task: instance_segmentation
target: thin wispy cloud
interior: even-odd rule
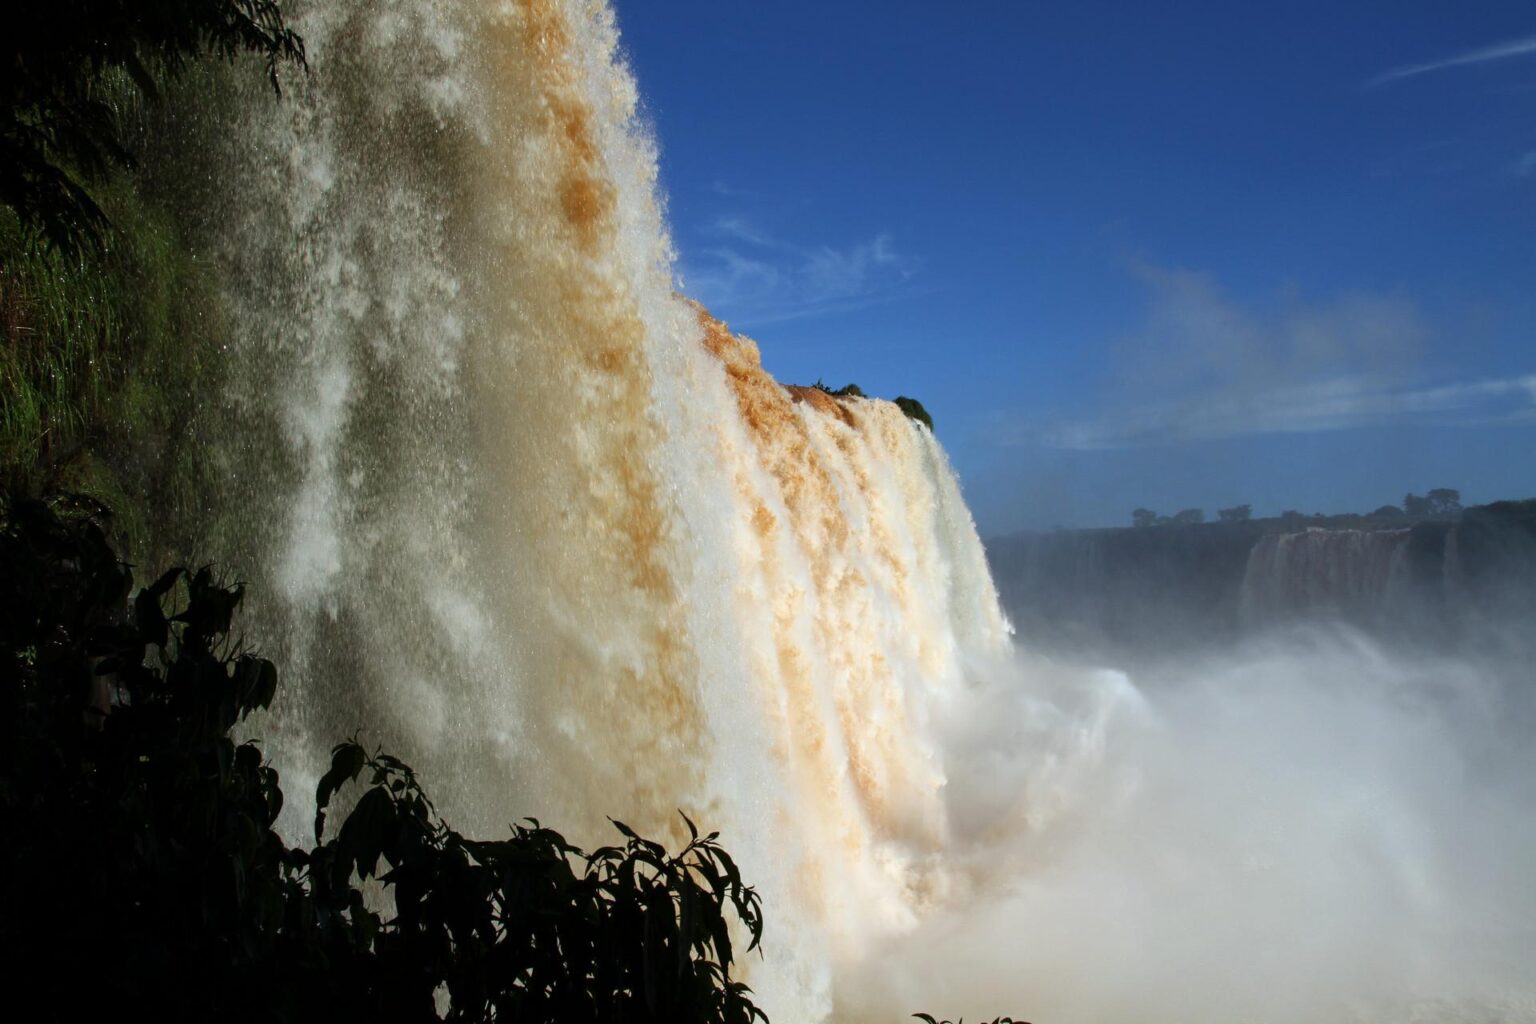
[[[848,297],[868,293],[872,286],[879,287],[909,278],[915,271],[915,264],[896,251],[888,234],[881,234],[867,242],[842,250],[826,246],[820,246],[805,253],[801,270],[807,284],[813,293]]]
[[[710,183],[710,188],[715,194],[729,198],[751,198],[757,194],[751,190],[735,187],[719,179],[715,179]]]
[[[888,232],[845,246],[807,245],[780,238],[745,215],[733,213],[716,216],[700,233],[707,242],[685,256],[680,265],[680,289],[726,319],[745,326],[837,313],[893,300],[905,294],[906,285],[919,271],[919,261],[899,250]]]
[[[1074,450],[1150,447],[1254,435],[1312,433],[1416,422],[1469,425],[1521,420],[1536,414],[1536,373],[1497,378],[1450,380],[1429,378],[1418,368],[1430,333],[1412,304],[1401,298],[1355,294],[1309,305],[1293,301],[1277,312],[1244,309],[1225,296],[1208,275],[1141,264],[1136,269],[1153,293],[1145,327],[1124,340],[1115,354],[1114,370],[1102,389],[1099,412],[1086,418],[1033,423],[1016,431],[1013,441]]]
[[[1448,425],[1485,425],[1536,418],[1536,373],[1520,377],[1457,382],[1425,387],[1392,388],[1368,377],[1344,377],[1238,395],[1216,395],[1191,402],[1144,406],[1084,422],[1060,424],[1047,430],[1041,439],[1047,447],[1077,450],[1096,450],[1156,446],[1261,434],[1324,432],[1418,421],[1432,421]]]
[[[779,244],[765,232],[759,229],[743,216],[730,214],[717,217],[710,225],[708,233],[737,240],[754,246],[777,248]]]
[[[1536,54],[1536,35],[1503,42],[1419,64],[1407,65],[1389,70],[1370,79],[1366,84],[1366,88],[1375,88],[1397,81],[1429,73],[1452,68],[1504,60]]]

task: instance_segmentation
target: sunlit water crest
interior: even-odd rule
[[[1137,686],[1123,672],[1060,666],[1015,650],[957,481],[933,436],[887,403],[782,387],[762,370],[756,347],[675,294],[655,154],[604,2],[349,2],[294,4],[313,70],[273,105],[256,82],[219,102],[241,112],[242,129],[203,139],[214,155],[196,199],[238,334],[217,452],[228,482],[212,552],[252,579],[250,630],[282,664],[282,706],[255,727],[293,795],[311,791],[333,743],[358,731],[416,764],[445,815],[462,829],[488,835],[531,813],[586,843],[607,839],[606,814],[676,839],[679,808],[719,830],[765,898],[770,930],[748,976],[774,1020],[899,1019],[912,1010],[1021,1014],[1037,1020],[1370,1019],[1383,1005],[1451,1006],[1466,1019],[1531,1019],[1532,860],[1530,757],[1507,733],[1506,683],[1453,663],[1402,665],[1357,636],[1304,634]],[[308,815],[295,799],[285,826],[298,835]]]

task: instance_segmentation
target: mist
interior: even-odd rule
[[[946,722],[947,805],[961,835],[952,890],[965,893],[905,934],[889,937],[844,969],[838,991],[841,1020],[892,1019],[915,1008],[978,1020],[1004,1012],[1026,1020],[1536,1020],[1535,958],[1536,756],[1525,741],[1534,718],[1529,663],[1475,664],[1454,654],[1406,659],[1354,628],[1317,624],[1280,629],[1146,672],[1089,669],[1022,653],[991,676]]]

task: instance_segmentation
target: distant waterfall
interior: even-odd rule
[[[1269,534],[1261,537],[1250,553],[1242,583],[1241,612],[1250,622],[1260,623],[1291,614],[1357,614],[1376,610],[1387,611],[1412,582],[1409,555],[1411,530],[1333,530],[1313,528],[1297,532]]]

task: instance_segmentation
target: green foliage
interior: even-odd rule
[[[218,1013],[248,1019],[241,1006],[292,941],[281,928],[285,910],[303,891],[286,862],[287,850],[271,827],[282,804],[276,776],[251,744],[235,745],[227,731],[249,712],[270,702],[275,684],[274,668],[227,637],[242,588],[221,585],[209,570],[168,572],[128,602],[133,579],[105,542],[101,508],[82,498],[42,502],[6,499],[0,538],[0,669],[4,682],[0,774],[0,811],[8,834],[0,858],[0,953],[15,977],[42,979],[84,972],[90,984],[17,986],[12,998],[40,1001],[39,1019],[79,1019],[88,1013],[124,1014],[136,1005],[154,1017],[177,1020]]]
[[[1462,511],[1459,490],[1447,488],[1436,488],[1421,496],[1410,493],[1405,496],[1402,508],[1408,516],[1453,518],[1460,515]]]
[[[107,544],[100,505],[78,497],[45,502],[4,497],[0,499],[0,809],[8,841],[0,846],[0,956],[16,979],[9,1008],[22,1019],[116,1019],[270,1021],[318,1019],[721,1022],[747,1024],[762,1016],[745,985],[731,979],[736,926],[755,949],[762,935],[761,904],[713,833],[701,836],[685,817],[692,841],[675,856],[616,821],[624,843],[585,854],[534,820],[497,842],[466,839],[441,821],[408,765],[350,742],[339,745],[317,791],[316,847],[291,849],[273,827],[284,800],[278,778],[253,742],[234,743],[229,729],[275,697],[276,671],[229,636],[243,588],[222,584],[210,570],[171,570],[132,597],[132,576]],[[364,790],[331,837],[324,818],[339,790],[362,781]],[[52,987],[39,980],[72,975],[86,983]]]
[[[21,229],[15,217],[0,211],[0,323],[5,343],[0,351],[0,461],[9,466],[32,463],[52,440],[77,437],[83,432],[86,421],[99,413],[103,399],[103,382],[121,371],[119,297],[97,261],[67,260],[57,254],[26,254]]]
[[[905,396],[898,396],[893,402],[909,419],[925,424],[932,432],[934,428],[931,416],[918,400]],[[867,394],[855,383],[849,383],[838,389],[833,389],[819,379],[811,386],[833,397],[851,397],[866,398]]]
[[[860,387],[854,383],[849,383],[838,389],[834,389],[822,382],[819,378],[812,387],[835,397],[867,397]]]
[[[352,891],[350,878],[379,878],[392,895],[396,914],[389,921],[360,906],[352,915],[371,942],[371,956],[389,967],[377,976],[386,1005],[417,1008],[425,1021],[433,1011],[433,993],[443,986],[448,994],[447,1020],[624,1020],[749,1022],[761,1016],[743,984],[729,980],[734,957],[728,908],[745,924],[754,949],[763,930],[758,898],[712,833],[701,837],[685,816],[692,841],[675,856],[615,820],[625,843],[585,854],[539,822],[513,826],[510,838],[492,842],[468,840],[440,822],[408,765],[350,742],[334,748],[332,768],[319,782],[316,839],[322,840],[328,801],[343,785],[367,773],[368,787],[335,837],[310,854],[309,877],[323,903],[341,904]]]
[[[22,229],[14,215],[0,209],[0,474],[12,488],[82,490],[111,499],[131,550],[143,550],[145,519],[166,523],[202,489],[203,461],[187,418],[209,386],[207,370],[226,333],[212,276],[183,245],[168,216],[121,181],[101,194],[113,218],[107,250],[74,254],[27,249]]]
[[[1182,525],[1192,525],[1199,524],[1204,522],[1204,514],[1202,510],[1197,508],[1192,508],[1179,511],[1172,518],[1172,523]]]
[[[899,396],[893,401],[909,418],[922,423],[932,432],[934,428],[933,420],[927,411],[918,400],[904,396]]]
[[[1134,527],[1142,528],[1149,527],[1157,524],[1159,516],[1154,510],[1143,508],[1138,508],[1132,511],[1132,523]]]
[[[1473,522],[1488,523],[1493,522],[1526,523],[1536,527],[1536,498],[1519,500],[1501,500],[1484,505],[1468,507],[1464,512],[1465,519]]]
[[[1218,519],[1222,522],[1243,522],[1251,520],[1251,505],[1243,504],[1229,508],[1218,510]]]
[[[263,58],[275,90],[279,65],[304,63],[303,41],[284,24],[278,2],[271,0],[60,0],[17,4],[6,15],[7,42],[0,50],[0,203],[16,211],[29,244],[38,240],[67,252],[104,247],[108,217],[92,192],[117,168],[134,166],[124,127],[125,105],[134,97],[153,99],[159,94],[157,78],[177,76],[190,61],[209,56],[230,60],[247,51]]]
[[[1449,517],[1459,515],[1462,511],[1459,490],[1447,488],[1436,488],[1429,491],[1426,496],[1429,506],[1431,515]]]

